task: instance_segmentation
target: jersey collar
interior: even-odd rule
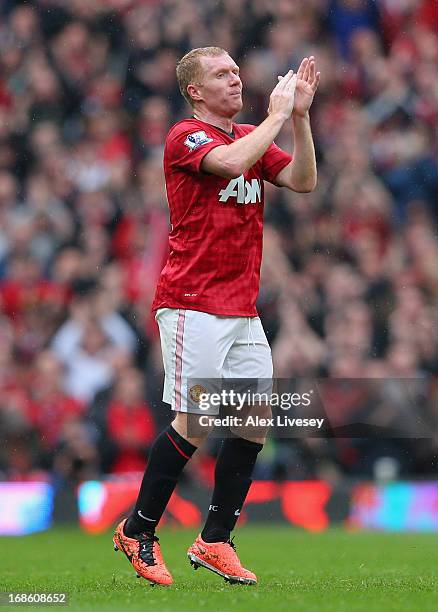
[[[207,125],[210,125],[216,129],[217,129],[227,135],[233,139],[235,139],[235,134],[234,129],[230,132],[228,132],[219,127],[212,124],[210,124],[200,119],[199,119],[193,115],[192,115],[191,119],[192,118],[196,120],[200,121],[204,123],[207,123]]]

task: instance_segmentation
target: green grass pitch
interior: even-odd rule
[[[159,611],[234,610],[279,610],[348,612],[358,610],[379,612],[413,610],[430,611],[438,609],[438,535],[424,534],[386,534],[332,530],[318,535],[283,526],[249,526],[237,529],[235,541],[243,563],[258,574],[259,584],[253,587],[227,584],[221,578],[201,568],[194,572],[187,561],[186,550],[197,534],[193,531],[162,529],[160,534],[163,553],[175,580],[171,587],[152,587],[145,581],[138,578],[122,553],[113,551],[110,533],[91,537],[76,529],[54,529],[47,532],[19,538],[0,538],[0,591],[31,592],[66,592],[70,595],[67,610]]]

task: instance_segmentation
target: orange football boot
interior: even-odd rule
[[[234,543],[230,540],[226,542],[205,543],[202,539],[200,534],[187,551],[188,557],[192,566],[196,569],[201,566],[223,577],[226,582],[252,585],[257,583],[257,578],[254,573],[242,567],[241,563],[237,555]]]
[[[161,554],[158,537],[154,535],[146,533],[139,533],[134,539],[125,535],[123,530],[126,520],[125,518],[117,527],[113,535],[114,550],[116,551],[120,549],[126,556],[137,572],[137,577],[143,577],[152,584],[169,585],[173,583],[173,579],[164,562]]]

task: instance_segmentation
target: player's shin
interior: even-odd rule
[[[215,471],[215,486],[206,522],[201,535],[204,542],[223,542],[228,540],[231,532],[234,528],[252,482],[251,477],[258,454],[263,447],[260,443],[250,441],[240,437],[234,437],[223,440],[218,456]]]
[[[153,533],[161,517],[174,490],[180,476],[186,464],[197,448],[176,432],[170,425],[157,438],[152,446],[147,467],[144,474],[140,490],[135,507],[124,528],[125,534],[130,537],[141,532],[149,532]]]

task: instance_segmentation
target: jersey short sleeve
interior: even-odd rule
[[[225,144],[223,140],[219,139],[215,133],[204,125],[200,126],[193,123],[191,125],[183,124],[176,127],[168,136],[166,143],[167,154],[170,163],[175,166],[183,170],[194,172],[200,172],[201,163],[206,154],[218,146]]]
[[[263,178],[271,183],[275,184],[275,179],[279,172],[292,161],[292,156],[281,149],[274,143],[272,143],[264,154],[262,158]]]

